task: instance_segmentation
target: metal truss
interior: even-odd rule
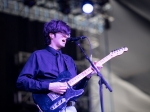
[[[18,104],[19,103],[24,103],[34,105],[34,102],[32,98],[32,94],[29,92],[23,91],[19,91],[15,93],[14,94],[14,103]]]
[[[49,21],[52,19],[60,19],[68,23],[71,27],[79,30],[86,31],[90,32],[94,34],[101,34],[103,32],[104,28],[104,22],[103,18],[104,18],[102,14],[98,14],[93,17],[90,17],[90,19],[87,15],[81,14],[77,15],[71,14],[65,15],[59,11],[58,11],[57,7],[57,3],[54,1],[48,1],[47,6],[49,3],[49,8],[41,7],[37,5],[33,6],[34,7],[29,7],[20,2],[19,2],[15,0],[3,0],[5,1],[0,1],[0,12],[2,12],[18,16],[21,16],[25,18],[29,18],[31,20],[36,20],[44,22]]]

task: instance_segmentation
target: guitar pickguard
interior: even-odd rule
[[[52,101],[56,100],[60,95],[57,94],[53,92],[51,92],[47,94]]]

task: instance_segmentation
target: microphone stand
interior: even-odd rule
[[[105,84],[106,88],[109,89],[110,92],[112,92],[112,90],[108,83],[106,82],[102,75],[97,69],[93,63],[87,55],[83,49],[80,45],[78,41],[75,41],[76,45],[78,46],[85,56],[85,58],[89,61],[91,65],[95,70],[96,71],[98,76],[99,76],[100,80],[99,81],[100,89],[99,87],[100,92],[99,90],[100,96],[100,100],[101,108],[101,112],[104,112],[103,97],[103,93],[102,91],[103,89],[102,84]]]

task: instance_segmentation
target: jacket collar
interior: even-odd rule
[[[58,51],[61,55],[62,53],[62,51],[60,50],[56,50],[53,48],[49,46],[47,46],[46,49],[54,55],[56,56],[57,54]]]

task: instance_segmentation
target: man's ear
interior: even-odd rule
[[[53,33],[49,33],[49,36],[51,40],[53,39],[55,35]]]

